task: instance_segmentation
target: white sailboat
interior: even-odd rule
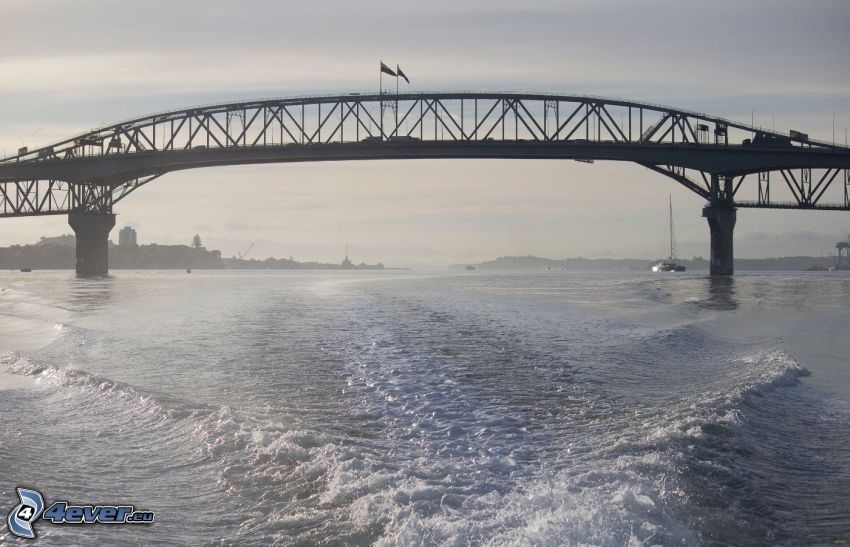
[[[687,268],[677,262],[675,248],[672,206],[672,196],[669,196],[669,226],[670,246],[668,258],[661,260],[652,266],[652,272],[684,272]]]

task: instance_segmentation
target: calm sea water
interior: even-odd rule
[[[78,281],[68,272],[0,273],[0,507],[3,517],[17,502],[15,486],[37,487],[48,500],[65,499],[84,504],[129,502],[157,513],[155,525],[74,527],[37,523],[41,544],[393,544],[804,544],[850,542],[850,276],[839,274],[742,275],[716,281],[701,275],[344,273],[115,272],[111,279]],[[0,542],[15,543],[3,526]]]

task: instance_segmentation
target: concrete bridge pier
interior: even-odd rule
[[[109,213],[94,213],[73,211],[69,213],[68,221],[76,236],[76,274],[81,277],[91,277],[104,276],[108,274],[108,236],[115,223],[115,214]]]
[[[712,205],[703,208],[703,215],[708,221],[711,237],[710,262],[710,276],[726,276],[734,274],[733,236],[736,219],[736,209],[729,205]]]

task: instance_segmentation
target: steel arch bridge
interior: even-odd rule
[[[84,219],[107,215],[114,225],[113,206],[142,186],[171,171],[214,166],[271,163],[389,159],[468,158],[563,159],[587,162],[605,160],[633,162],[666,176],[707,200],[705,212],[712,232],[712,273],[732,273],[732,235],[736,208],[770,208],[850,211],[850,148],[812,139],[800,131],[782,133],[703,114],[647,103],[598,97],[532,93],[486,92],[431,92],[396,94],[356,94],[283,98],[211,105],[166,112],[123,121],[36,150],[20,149],[17,155],[0,160],[0,217],[68,214],[79,239]]]

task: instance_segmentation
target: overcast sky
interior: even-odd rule
[[[756,124],[802,130],[817,138],[831,140],[835,112],[836,141],[844,142],[850,111],[850,2],[765,0],[693,2],[657,1],[376,1],[74,1],[0,0],[0,157],[24,145],[35,147],[135,115],[227,100],[303,94],[377,90],[378,60],[400,65],[411,80],[411,90],[534,90],[622,97],[672,105],[748,122],[754,108]],[[672,193],[681,256],[708,255],[708,227],[700,215],[703,200],[667,179],[636,165],[613,163],[580,164],[572,161],[443,160],[252,166],[196,170],[168,174],[117,205],[118,225],[133,224],[142,243],[188,243],[197,231],[207,246],[230,256],[256,242],[251,257],[292,256],[300,260],[339,260],[349,242],[353,260],[417,266],[482,260],[508,254],[533,254],[550,257],[655,257],[665,245],[667,195]],[[740,257],[827,253],[850,232],[849,213],[741,210],[738,216],[735,253]],[[0,246],[70,232],[63,217],[0,219]]]

